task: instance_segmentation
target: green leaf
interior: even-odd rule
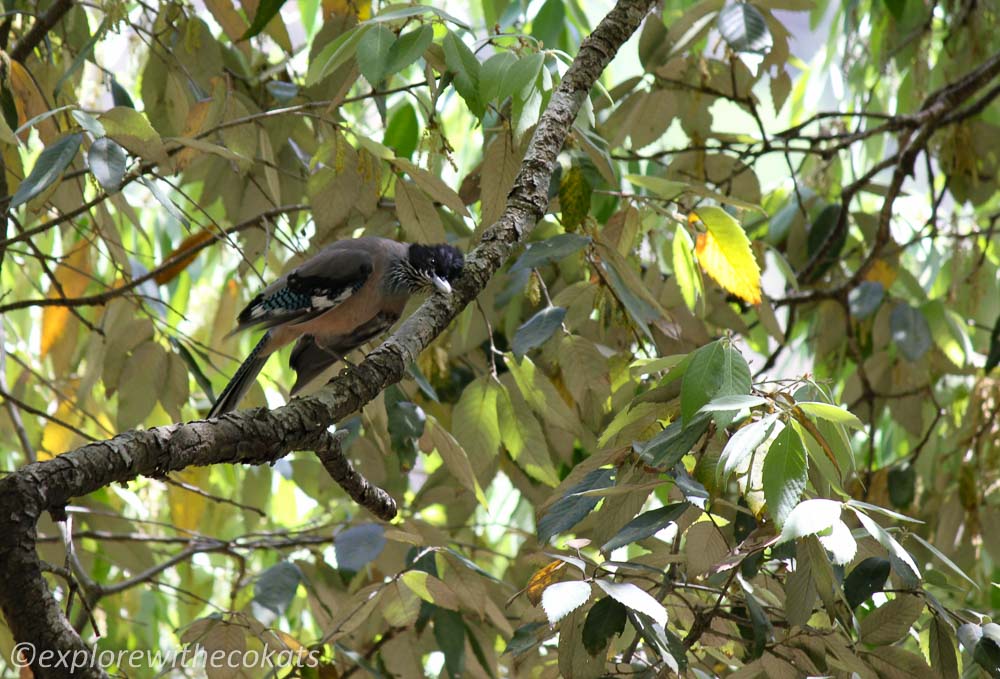
[[[800,437],[793,427],[787,425],[771,444],[764,461],[762,472],[763,487],[768,508],[778,527],[782,526],[798,502],[807,484],[807,465],[805,449]]]
[[[386,77],[397,73],[413,63],[422,56],[433,40],[434,31],[431,25],[427,24],[402,35],[390,46],[385,74]]]
[[[265,29],[268,24],[279,12],[286,0],[261,0],[257,8],[257,11],[250,26],[244,34],[240,37],[239,41],[243,41],[255,36]]]
[[[535,268],[551,262],[558,261],[582,249],[591,243],[590,237],[569,233],[563,233],[542,241],[529,243],[526,247],[524,252],[511,267],[509,273],[512,274],[520,270]]]
[[[797,402],[795,405],[808,415],[817,418],[856,429],[863,429],[864,425],[853,413],[832,404],[820,402],[806,402]]]
[[[959,672],[955,646],[953,641],[954,631],[940,615],[935,615],[931,620],[928,643],[931,666],[944,679],[959,679]]]
[[[565,17],[566,8],[564,0],[546,0],[531,21],[530,34],[540,41],[547,48],[559,48],[559,37],[565,32],[567,25]]]
[[[603,579],[599,579],[595,582],[607,594],[631,610],[647,615],[660,625],[666,626],[668,617],[666,610],[660,602],[648,593],[632,583],[618,583]]]
[[[591,655],[598,655],[607,647],[612,637],[623,633],[625,625],[627,608],[611,597],[607,596],[602,598],[590,609],[583,627],[582,637],[584,646]]]
[[[395,34],[388,28],[383,25],[379,24],[372,27],[357,43],[356,57],[360,71],[372,87],[376,87],[387,75],[390,49],[397,39]]]
[[[53,95],[57,100],[66,80],[70,78],[87,60],[92,58],[94,47],[105,35],[110,20],[106,14],[101,23],[84,45],[76,52],[76,55],[69,67],[62,74],[53,89]]]
[[[96,139],[88,151],[87,161],[91,171],[102,188],[109,194],[117,192],[120,188],[125,171],[126,163],[126,155],[124,149],[114,141],[106,137]]]
[[[516,656],[529,650],[539,643],[538,632],[545,627],[545,622],[533,622],[518,627],[507,644],[503,654],[509,653]]]
[[[473,52],[453,32],[448,32],[445,36],[442,43],[446,65],[454,74],[454,85],[459,94],[477,117],[482,117],[485,109],[479,95],[481,65]]]
[[[753,395],[727,395],[714,398],[707,404],[700,408],[698,412],[739,411],[767,403],[767,399]]]
[[[873,611],[860,622],[860,638],[863,643],[878,646],[890,645],[900,640],[906,636],[925,608],[925,603],[922,597],[912,594],[898,593],[895,598],[884,603]]]
[[[587,474],[581,482],[568,489],[561,499],[555,502],[539,520],[537,524],[538,541],[542,544],[547,543],[554,536],[573,527],[589,514],[597,505],[601,498],[590,496],[582,496],[577,494],[592,490],[611,487],[614,470],[609,468],[596,469]]]
[[[133,101],[128,93],[118,82],[114,77],[111,78],[111,85],[112,99],[115,107],[135,108]]]
[[[419,142],[420,129],[415,108],[408,102],[406,102],[397,109],[390,118],[383,139],[383,144],[392,149],[397,157],[404,158],[410,158],[416,149]]]
[[[720,10],[717,21],[717,25],[719,32],[733,50],[737,52],[747,52],[765,54],[772,48],[773,41],[765,19],[759,10],[748,2],[735,2],[725,6]]]
[[[724,447],[719,459],[716,474],[718,485],[724,486],[733,472],[741,467],[744,463],[768,437],[777,419],[777,415],[772,414],[742,427],[734,433]]]
[[[11,201],[10,209],[15,209],[43,192],[60,178],[63,172],[75,158],[83,137],[82,133],[75,133],[61,138],[43,150],[36,161],[30,173],[20,184]]]
[[[365,23],[367,25],[388,22],[419,16],[430,13],[467,31],[472,31],[472,27],[445,11],[435,7],[427,5],[415,5],[411,6],[389,5],[390,8],[385,10]]]
[[[766,645],[773,638],[773,629],[770,621],[759,601],[753,595],[751,589],[746,582],[741,581],[740,585],[744,593],[744,598],[751,622],[753,641],[753,646],[748,658],[758,658],[762,655]]]
[[[648,293],[638,277],[628,266],[622,258],[618,255],[619,263],[615,264],[615,256],[619,253],[609,248],[602,248],[603,257],[601,262],[607,274],[607,281],[616,298],[620,301],[635,324],[651,342],[653,338],[648,326],[662,317],[660,310],[654,300],[652,304]]]
[[[833,527],[836,522],[840,521],[840,517],[843,506],[840,502],[824,499],[815,499],[802,502],[793,509],[786,519],[779,538],[779,544],[790,540],[827,531]]]
[[[695,350],[683,379],[681,393],[681,413],[684,422],[690,422],[699,410],[713,399],[722,396],[750,394],[751,381],[749,368],[742,356],[728,341],[719,340]],[[725,427],[733,418],[723,414],[716,417],[716,422]]]
[[[69,111],[73,117],[81,126],[85,130],[91,134],[96,139],[105,136],[106,132],[103,126],[97,118],[84,111],[76,109]]]
[[[425,430],[427,419],[426,414],[420,406],[406,400],[398,387],[394,386],[386,390],[385,397],[385,408],[387,416],[387,431],[392,452],[399,456],[400,464],[405,468],[410,468],[415,462],[419,448],[418,443]]]
[[[686,305],[690,311],[694,311],[698,298],[702,293],[701,279],[695,264],[693,253],[695,248],[694,243],[686,230],[678,224],[675,231],[672,243],[672,264],[676,281]]]
[[[158,160],[164,152],[162,141],[159,134],[152,126],[145,114],[126,107],[115,107],[101,114],[98,119],[106,131],[107,135],[135,155],[147,160]]]
[[[808,280],[816,280],[837,261],[846,242],[847,228],[840,228],[841,204],[826,205],[811,225],[808,232],[807,251],[809,258],[820,256]]]
[[[116,422],[120,431],[128,430],[144,421],[151,412],[158,399],[160,386],[167,380],[167,356],[165,351],[157,342],[150,340],[141,343],[134,349],[122,368],[120,381],[121,391],[119,399]]]
[[[973,654],[973,659],[989,674],[992,679],[1000,679],[1000,643],[984,636],[975,647]]]
[[[624,177],[632,184],[648,189],[660,197],[673,201],[686,193],[690,193],[715,200],[722,204],[765,213],[761,206],[711,190],[704,186],[669,180],[661,177],[630,174]]]
[[[588,601],[591,595],[591,587],[588,582],[578,581],[572,581],[552,584],[546,588],[542,594],[542,607],[546,614],[550,625],[554,625],[567,615],[581,606]]]
[[[875,313],[883,301],[885,293],[882,283],[877,281],[864,281],[855,288],[851,290],[848,296],[848,302],[851,314],[856,319],[863,320]]]
[[[904,463],[895,465],[888,470],[888,483],[890,500],[893,506],[900,508],[905,508],[910,506],[915,498],[916,492],[916,470],[912,464]]]
[[[550,306],[539,311],[517,329],[511,345],[514,355],[519,359],[529,351],[542,345],[560,328],[566,313],[566,308]]]
[[[886,530],[863,512],[852,507],[853,511],[866,531],[887,550],[892,566],[907,587],[918,587],[920,579],[920,571],[912,557]]]
[[[380,555],[386,545],[385,530],[382,525],[373,523],[353,526],[337,534],[334,540],[334,551],[336,556],[338,569],[351,572],[358,572]]]
[[[479,96],[483,102],[499,102],[504,97],[509,96],[514,92],[511,74],[511,70],[518,61],[516,56],[510,52],[499,52],[485,61],[482,65],[479,83]]]
[[[285,612],[295,596],[299,586],[303,579],[302,573],[298,566],[288,561],[282,561],[273,566],[260,575],[255,584],[253,602],[257,605],[272,612],[276,616],[281,615]]]
[[[678,519],[691,505],[687,502],[675,502],[660,508],[644,512],[633,519],[601,547],[602,552],[609,553],[618,548],[650,537]]]
[[[511,68],[508,74],[509,81],[504,85],[504,89],[499,95],[501,99],[509,95],[515,95],[525,99],[534,84],[542,68],[545,55],[539,52],[520,57]]]
[[[538,421],[521,395],[502,387],[498,399],[498,407],[501,439],[502,443],[516,463],[520,467],[531,477],[553,488],[559,485],[560,479],[553,465],[544,433]]]
[[[476,477],[469,453],[455,438],[461,434],[472,446],[488,446],[492,443],[491,439],[481,437],[484,433],[488,436],[493,433],[478,429],[476,420],[466,423],[460,419],[460,413],[457,406],[453,418],[456,424],[453,428],[455,436],[436,423],[428,431],[429,436],[446,467],[462,487],[474,493],[481,506],[488,507],[486,499]],[[460,430],[456,423],[461,422],[470,426],[467,430]],[[487,427],[491,427],[495,422],[496,415],[494,406],[493,421],[487,421]],[[488,413],[488,409],[485,405],[482,413]],[[495,446],[490,456],[495,454]],[[480,452],[477,448],[476,455]]]
[[[879,557],[868,557],[858,564],[844,580],[843,587],[846,599],[852,610],[872,597],[874,593],[883,591],[891,571],[890,562],[886,559]]]
[[[950,571],[963,579],[977,589],[979,589],[979,585],[973,580],[956,564],[943,553],[928,541],[915,532],[910,532],[909,536],[914,539],[926,548],[931,554],[945,565]]]
[[[445,657],[445,669],[451,679],[463,676],[465,664],[465,627],[461,613],[442,608],[436,607],[433,615],[434,631],[434,637],[438,647]]]
[[[359,24],[340,35],[324,47],[310,63],[305,81],[306,86],[314,85],[332,73],[349,60],[354,57],[360,41],[373,26],[370,24]]]
[[[154,197],[166,211],[187,229],[189,226],[189,222],[185,216],[163,191],[159,186],[155,180],[143,176],[139,176],[139,181],[150,190]]]
[[[906,5],[906,0],[883,0],[884,4],[894,18],[898,21],[902,19]]]
[[[890,330],[892,334],[892,338],[906,359],[911,362],[917,362],[932,347],[932,335],[928,322],[921,311],[904,302],[900,302],[894,307],[890,317]]]
[[[630,613],[630,620],[637,629],[645,642],[658,651],[660,657],[675,675],[682,676],[687,668],[687,650],[682,641],[672,632],[646,615]]]
[[[649,465],[663,469],[670,469],[686,454],[690,451],[707,429],[711,419],[705,414],[695,417],[686,427],[680,418],[671,423],[657,435],[645,443],[633,445],[637,452]]]

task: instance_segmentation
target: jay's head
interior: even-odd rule
[[[464,264],[464,258],[460,250],[453,246],[444,244],[427,245],[419,244],[412,244],[409,249],[408,256],[408,265],[416,275],[412,283],[413,287],[420,289],[432,287],[446,294],[451,292],[450,282],[455,280],[461,275]]]

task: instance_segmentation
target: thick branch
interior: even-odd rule
[[[623,43],[634,33],[653,0],[621,0],[580,47],[579,53],[553,94],[539,121],[501,218],[484,232],[481,244],[468,254],[465,272],[450,297],[433,296],[387,340],[354,369],[344,373],[318,394],[274,410],[256,409],[229,414],[217,419],[128,432],[107,441],[90,444],[41,463],[30,464],[0,481],[0,572],[0,604],[15,640],[58,651],[86,651],[86,646],[66,620],[43,579],[41,565],[35,551],[36,522],[44,510],[58,510],[70,500],[116,482],[126,482],[140,475],[156,476],[193,465],[224,463],[264,464],[276,460],[293,450],[314,448],[318,432],[356,410],[404,376],[405,369],[469,302],[476,298],[522,238],[547,210],[549,179],[572,124],[591,88]],[[35,677],[65,676],[65,671],[33,666]],[[85,668],[75,674],[80,677],[107,677],[100,668]]]
[[[73,6],[72,0],[57,0],[42,16],[38,18],[31,28],[17,44],[10,51],[9,56],[16,61],[23,61],[38,44],[42,42],[49,30],[53,28]]]

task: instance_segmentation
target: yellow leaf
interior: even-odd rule
[[[8,84],[11,91],[18,116],[18,125],[22,125],[29,120],[46,112],[50,109],[34,78],[23,65],[16,61],[10,60],[10,74]],[[47,146],[61,134],[54,118],[50,116],[35,125],[43,142]],[[26,141],[31,132],[30,128],[20,132],[21,139]]]
[[[574,231],[583,223],[590,211],[592,188],[586,177],[582,167],[573,167],[563,175],[559,188],[559,197],[563,226],[568,231]]]
[[[37,455],[38,461],[46,460],[73,449],[81,442],[81,438],[77,433],[54,421],[49,420],[43,429],[41,443]],[[65,400],[60,403],[53,418],[79,428],[82,423],[83,413],[74,407],[71,401]]]
[[[167,491],[172,520],[175,526],[185,531],[195,531],[198,527],[206,508],[208,501],[204,496],[176,485],[168,485]],[[173,475],[175,479],[191,486],[202,488],[208,485],[210,471],[209,467],[192,467]]]
[[[322,0],[323,15],[325,19],[329,19],[331,15],[348,16],[352,15],[356,16],[359,20],[364,21],[371,17],[371,4],[370,0]]]
[[[238,42],[249,26],[246,20],[236,9],[232,0],[205,0],[205,6],[211,13],[213,17],[219,24],[231,42],[240,47],[245,53],[249,53],[248,44]]]
[[[404,584],[419,597],[423,600],[449,610],[459,610],[459,598],[451,588],[444,582],[422,571],[411,570],[402,574],[401,578]]]
[[[740,224],[731,216],[719,207],[710,206],[697,209],[695,213],[707,228],[707,232],[698,235],[696,247],[697,256],[702,269],[725,289],[751,304],[759,304],[761,300],[760,271],[749,240]]]
[[[174,279],[192,263],[200,250],[184,255],[188,251],[212,239],[214,235],[208,229],[188,235],[165,259],[164,263],[180,255],[183,255],[177,261],[159,271],[154,277],[155,282],[160,285],[164,285]]]
[[[54,273],[55,280],[59,283],[66,298],[75,298],[83,294],[90,280],[90,243],[81,242],[75,245],[69,254],[57,267]],[[64,334],[71,312],[68,307],[58,306],[48,306],[43,309],[40,348],[40,357],[45,357],[58,339]],[[48,298],[62,298],[56,285],[51,285],[47,294]]]
[[[895,281],[898,274],[897,270],[888,262],[883,259],[876,259],[864,277],[868,281],[878,282],[882,284],[884,290],[888,290]]]
[[[527,598],[536,608],[541,602],[542,594],[545,588],[554,582],[558,572],[566,563],[560,560],[556,560],[535,572],[530,579],[526,589]]]
[[[99,121],[103,125],[107,135],[129,151],[145,160],[159,161],[165,157],[164,148],[160,136],[152,126],[144,114],[127,107],[119,106],[102,113],[99,117]]]

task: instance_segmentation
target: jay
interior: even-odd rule
[[[229,335],[256,326],[268,329],[220,395],[207,417],[215,417],[236,409],[271,354],[291,342],[296,341],[289,363],[298,375],[291,392],[293,396],[325,370],[367,341],[382,334],[397,322],[411,294],[433,289],[449,295],[451,282],[460,275],[464,264],[463,254],[455,246],[411,244],[376,237],[365,237],[334,242],[259,293],[239,314],[237,327]]]

